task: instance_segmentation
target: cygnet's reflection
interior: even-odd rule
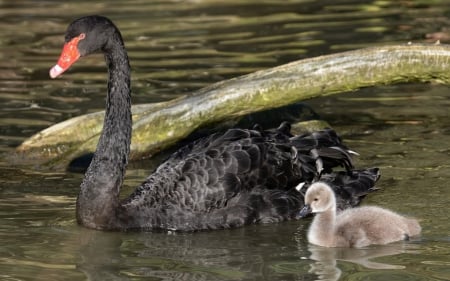
[[[372,261],[370,260],[379,257],[390,256],[405,253],[412,253],[414,249],[412,244],[398,243],[393,243],[393,244],[378,246],[373,246],[365,248],[330,248],[313,245],[308,245],[308,250],[311,252],[310,259],[316,261],[309,266],[311,266],[310,273],[314,273],[318,276],[318,280],[338,280],[342,273],[341,269],[337,266],[337,260],[354,263],[370,269],[403,269],[406,267],[399,265],[394,265]]]

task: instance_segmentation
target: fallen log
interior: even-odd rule
[[[436,82],[446,84],[450,83],[449,61],[450,57],[450,46],[438,44],[406,44],[389,46],[373,47],[301,60],[217,83],[199,90],[187,96],[163,103],[138,105],[133,106],[133,132],[130,159],[137,159],[147,157],[168,147],[187,136],[199,127],[255,112],[280,107],[311,98],[351,91],[365,87],[406,82]],[[51,165],[65,165],[72,159],[94,151],[103,123],[103,111],[77,117],[54,125],[36,134],[21,144],[15,151],[24,158],[39,158]]]

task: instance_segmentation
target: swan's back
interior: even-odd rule
[[[392,211],[375,206],[364,206],[359,208],[347,209],[340,213],[336,218],[336,234],[338,238],[337,245],[338,246],[362,247],[373,244],[386,244],[401,240],[407,240],[411,236],[415,236],[421,233],[421,228],[417,220],[410,218],[404,217]]]

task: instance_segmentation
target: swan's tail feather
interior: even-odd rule
[[[405,218],[407,226],[408,226],[408,236],[415,236],[420,234],[421,232],[421,227],[419,223],[416,219],[412,218]]]
[[[380,173],[378,168],[368,168],[370,169],[358,170],[353,170],[349,172],[336,172],[329,174],[325,174],[319,179],[330,185],[336,194],[337,202],[337,209],[341,210],[359,205],[363,198],[370,193],[378,189],[374,186],[380,177]]]
[[[350,172],[353,168],[352,155],[355,153],[347,148],[342,142],[340,138],[333,129],[326,129],[289,138],[291,143],[296,150],[296,154],[298,157],[299,166],[307,173],[314,173],[314,180],[320,179],[321,175],[325,173],[331,173],[333,168],[340,166],[345,168],[345,170]]]

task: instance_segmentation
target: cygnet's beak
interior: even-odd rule
[[[310,205],[308,204],[306,204],[300,211],[297,215],[297,218],[303,218],[312,213],[312,210]]]

